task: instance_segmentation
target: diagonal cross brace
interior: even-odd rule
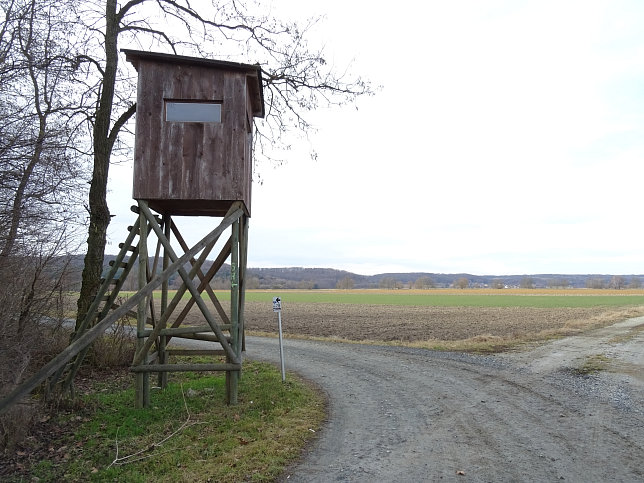
[[[195,273],[201,282],[198,289],[201,294],[205,289],[218,314],[225,323],[230,323],[227,315],[209,284],[213,277],[221,267],[231,252],[231,239],[229,238],[222,250],[205,275],[199,268]],[[172,232],[179,243],[184,252],[188,250],[188,246],[174,223],[172,223]],[[194,303],[194,299],[191,299],[178,317],[177,321],[183,320]]]
[[[159,323],[161,327],[165,327],[167,322],[174,312],[186,291],[187,289],[184,283],[180,289],[178,289],[172,300],[161,317]],[[191,270],[188,274],[189,278],[192,280],[210,252],[216,241],[217,240],[212,240],[205,248]],[[155,332],[150,332],[148,337],[156,338],[161,333],[157,331]],[[191,298],[186,305],[191,307],[195,300]],[[178,319],[185,316],[182,311]],[[148,350],[150,349],[152,343],[149,343]],[[177,327],[176,322],[172,326]]]
[[[220,342],[228,358],[234,363],[239,363],[239,358],[235,351],[228,342],[219,326],[208,309],[200,293],[184,268],[181,264],[177,270],[182,279],[205,318],[208,324],[216,335]],[[157,236],[167,251],[172,261],[177,260],[177,256],[170,243],[161,229],[158,225],[146,202],[139,200],[139,206],[143,214],[151,225]],[[147,352],[150,348],[161,329],[162,324],[157,324],[159,331],[153,332],[140,350],[136,354],[132,365],[135,366],[141,364]],[[237,220],[243,214],[243,210],[231,223]]]
[[[169,305],[166,308],[158,324],[154,326],[147,339],[134,355],[133,367],[137,365],[143,360],[153,344],[155,339],[158,337],[177,307],[186,291],[187,287],[184,283],[177,291]],[[217,241],[218,238],[210,241],[202,251],[198,259],[191,270],[188,275],[189,279],[193,279],[197,271],[201,266]],[[137,333],[137,337],[141,337],[141,333]],[[191,297],[190,302],[195,302]],[[195,259],[190,259],[191,263]]]
[[[195,271],[196,276],[200,278],[201,282],[197,288],[201,294],[205,290],[209,296],[211,301],[224,324],[230,324],[230,320],[209,284],[213,277],[221,267],[226,259],[231,253],[231,239],[229,238],[222,248],[220,253],[207,272],[203,274],[200,269]],[[196,301],[190,298],[172,326],[177,327],[181,324]],[[185,246],[184,250],[189,249]],[[194,273],[191,270],[190,274]]]

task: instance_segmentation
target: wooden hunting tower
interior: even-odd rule
[[[251,202],[253,118],[265,116],[260,66],[124,49],[127,59],[138,71],[133,197],[138,203],[133,209],[138,215],[115,259],[111,262],[86,316],[77,327],[70,345],[35,375],[0,402],[0,412],[13,404],[48,378],[48,393],[72,391],[72,383],[90,344],[121,317],[137,317],[136,349],[131,369],[135,375],[135,405],[147,408],[150,404],[150,374],[157,373],[160,387],[166,387],[168,373],[179,371],[224,371],[226,375],[226,398],[229,404],[236,404],[244,343],[244,310],[248,230]],[[188,247],[173,219],[173,215],[223,217],[220,222],[192,247]],[[225,311],[210,283],[228,260],[230,268],[230,309]],[[123,301],[118,295],[131,271],[138,274],[138,291]],[[195,339],[211,343],[194,351],[171,343],[171,339]],[[213,356],[213,363],[177,363],[172,356]],[[170,301],[169,280],[177,275],[183,281]],[[156,235],[158,241],[154,257],[147,255],[150,235]],[[207,258],[217,246],[219,253],[205,273],[201,270]],[[202,315],[182,326],[194,304]],[[179,257],[170,241],[172,236],[185,253]],[[153,291],[161,288],[160,304],[155,303]],[[201,220],[191,228],[206,228],[208,223]],[[187,291],[191,297],[187,302],[183,296]],[[228,228],[231,236],[221,238]],[[206,292],[210,305],[201,297]]]
[[[133,199],[147,201],[150,207],[161,214],[223,216],[234,201],[242,201],[247,215],[251,215],[252,137],[253,117],[264,117],[264,106],[260,66],[172,55],[128,50],[124,50],[127,60],[132,63],[138,72],[138,81]]]
[[[234,404],[237,400],[237,384],[241,371],[244,330],[245,277],[248,241],[248,218],[251,212],[252,140],[253,118],[265,116],[260,66],[124,49],[127,59],[138,71],[133,193],[139,218],[116,261],[122,266],[124,273],[132,268],[133,260],[138,257],[139,295],[137,310],[137,348],[131,369],[136,375],[136,406],[149,406],[149,374],[158,372],[160,387],[166,386],[168,371],[226,371],[227,402]],[[223,217],[220,223],[192,248],[187,246],[173,219],[174,215],[189,216]],[[227,260],[230,266],[230,310],[226,311],[209,285]],[[220,348],[202,348],[196,351],[168,344],[175,338],[196,339],[220,344]],[[180,364],[171,362],[172,355],[213,355],[214,363]],[[231,233],[205,274],[201,268],[225,231],[231,227]],[[182,325],[194,304],[200,309],[202,324]],[[183,282],[173,299],[169,300],[168,279],[177,273]],[[148,262],[148,237],[153,233],[159,238],[152,268]],[[162,291],[160,308],[156,308],[150,293],[159,285]],[[176,254],[170,240],[172,235],[186,253],[180,257]],[[111,271],[112,283],[118,287],[122,277]],[[182,307],[182,295],[188,291],[192,298]],[[192,229],[207,226],[207,221],[199,221]],[[123,261],[127,251],[133,252],[128,261]],[[208,305],[201,296],[205,293],[211,301]]]

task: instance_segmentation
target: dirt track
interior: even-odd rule
[[[329,421],[301,462],[284,477],[290,481],[411,481],[641,481],[644,477],[642,458],[644,451],[644,317],[633,321],[547,344],[525,352],[495,356],[474,356],[417,349],[291,340],[285,342],[286,366],[318,384],[329,397]],[[279,358],[276,339],[248,338],[247,356],[276,362]],[[614,364],[598,376],[581,376],[574,371],[587,357],[605,353]]]

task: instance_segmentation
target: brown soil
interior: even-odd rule
[[[505,337],[562,328],[569,320],[587,318],[593,313],[587,309],[564,309],[463,307],[387,306],[334,305],[330,304],[291,304],[282,313],[284,333],[326,337],[337,337],[355,341],[372,340],[390,341],[459,340],[485,335]],[[263,314],[260,310],[266,310],[249,303],[246,310],[246,326],[248,330],[275,331],[276,326],[274,313]]]

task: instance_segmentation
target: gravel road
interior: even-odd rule
[[[644,481],[644,317],[584,335],[560,340],[522,352],[493,356],[476,356],[416,349],[286,340],[284,344],[287,371],[294,371],[319,385],[329,398],[329,419],[301,461],[283,477],[287,482],[494,481]],[[279,363],[277,339],[247,337],[247,357]],[[603,353],[611,362],[607,371],[585,377],[574,371],[587,358]]]

